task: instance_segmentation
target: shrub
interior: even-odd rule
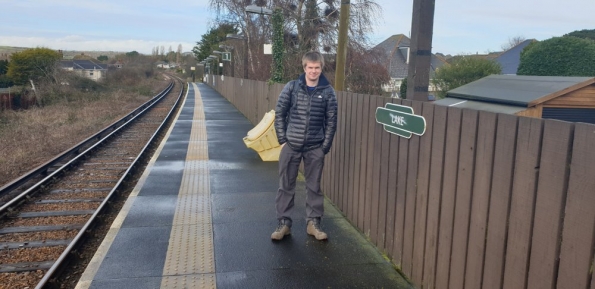
[[[595,76],[595,41],[588,39],[583,39],[572,36],[556,37],[550,39],[535,43],[526,47],[521,54],[520,63],[517,74],[522,75],[555,76]]]

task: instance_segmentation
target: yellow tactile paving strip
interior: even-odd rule
[[[106,236],[101,244],[76,285],[75,289],[85,289],[89,288],[99,268],[112,244],[132,206],[149,175],[151,170],[147,169],[143,173],[138,182],[125,203],[120,212],[112,224]],[[174,127],[173,124],[168,130],[162,141],[149,162],[146,168],[152,168],[165,145],[167,140],[171,134]],[[186,94],[180,107],[184,107],[187,98]],[[180,109],[175,117],[175,121],[179,118],[181,111]]]
[[[211,217],[208,159],[208,148],[204,108],[198,87],[193,83],[195,94],[195,100],[194,115],[182,183],[180,187],[173,224],[163,274],[161,288],[216,288],[214,252]]]

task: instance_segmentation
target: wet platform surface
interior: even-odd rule
[[[270,236],[276,226],[274,201],[278,185],[277,162],[263,162],[255,151],[246,148],[242,139],[253,126],[242,114],[218,93],[205,84],[190,84],[187,97],[174,125],[170,130],[80,281],[77,288],[413,288],[366,238],[327,200],[322,227],[329,235],[329,241],[318,241],[306,234],[304,181],[299,179],[296,197],[292,233],[281,241],[271,241]]]

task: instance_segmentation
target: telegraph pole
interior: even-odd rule
[[[344,91],[345,83],[345,64],[346,60],[347,36],[349,22],[350,8],[350,0],[342,0],[340,10],[340,17],[339,28],[338,43],[336,59],[335,86],[335,91]]]
[[[433,30],[434,13],[435,7],[435,0],[413,0],[413,7],[411,37],[407,82],[407,99],[423,101],[428,101],[428,91],[431,60],[431,54]]]

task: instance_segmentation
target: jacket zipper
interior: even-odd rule
[[[307,89],[306,90],[306,94],[308,98],[308,103],[306,119],[305,136],[304,143],[302,148],[305,149],[308,140],[309,130],[310,114],[311,108],[311,104],[312,96],[315,95],[316,92],[318,87],[317,87],[313,90],[312,94],[309,93]]]

